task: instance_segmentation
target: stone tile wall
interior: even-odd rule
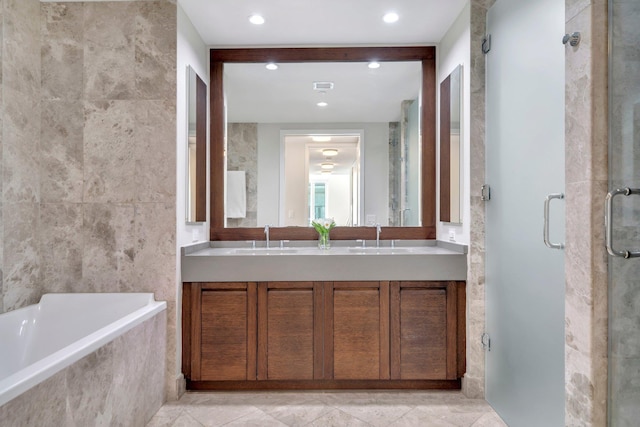
[[[577,47],[566,46],[565,74],[565,128],[566,234],[565,267],[566,292],[565,303],[565,426],[607,426],[607,256],[604,247],[604,202],[607,191],[608,170],[607,165],[607,114],[608,110],[607,93],[607,0],[566,0],[566,33],[580,31],[583,38]]]
[[[463,380],[463,391],[468,398],[484,398],[485,368],[485,355],[480,339],[485,330],[485,208],[479,189],[485,182],[485,59],[481,49],[482,40],[486,33],[486,13],[496,0],[471,0],[470,35],[471,39],[470,78],[470,108],[471,112],[470,137],[470,157],[469,161],[470,173],[470,241],[468,258],[467,291],[467,371]]]
[[[175,247],[176,151],[176,5],[174,0],[113,2],[41,3],[37,0],[0,0],[4,41],[2,50],[2,200],[2,289],[0,309],[11,310],[37,302],[45,292],[154,292],[157,299],[168,301],[167,382],[168,397],[175,396],[176,358],[176,251]]]

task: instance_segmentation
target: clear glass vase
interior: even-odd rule
[[[330,249],[330,237],[328,232],[326,233],[319,233],[318,244],[318,248],[324,250]]]

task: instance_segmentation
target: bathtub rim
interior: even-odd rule
[[[7,403],[86,356],[90,354],[142,323],[167,309],[167,301],[156,301],[153,293],[145,293],[136,292],[132,293],[68,293],[68,295],[121,295],[143,294],[149,296],[147,304],[132,312],[101,328],[57,351],[5,378],[0,381],[0,407]],[[67,295],[66,293],[53,293],[57,295]],[[42,295],[41,299],[51,293]]]

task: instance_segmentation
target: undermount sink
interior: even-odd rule
[[[241,249],[236,249],[231,252],[235,254],[250,255],[278,255],[298,253],[298,249],[290,248],[239,248]]]
[[[379,248],[373,247],[364,247],[366,248],[358,247],[353,248],[349,248],[349,252],[353,253],[368,254],[403,254],[410,253],[413,251],[408,248],[397,248],[383,247]]]

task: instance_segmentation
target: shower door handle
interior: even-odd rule
[[[614,196],[623,195],[627,196],[632,195],[640,195],[640,189],[623,188],[610,191],[607,195],[605,201],[605,236],[606,248],[609,254],[613,256],[622,257],[626,259],[631,258],[640,257],[640,251],[618,250],[614,249],[612,241],[613,239],[613,229],[612,208]]]
[[[552,249],[561,249],[565,248],[564,243],[554,243],[550,242],[549,235],[549,207],[551,200],[556,199],[564,199],[564,193],[553,193],[555,194],[550,194],[545,198],[544,207],[544,216],[543,235],[543,239],[546,246]]]

